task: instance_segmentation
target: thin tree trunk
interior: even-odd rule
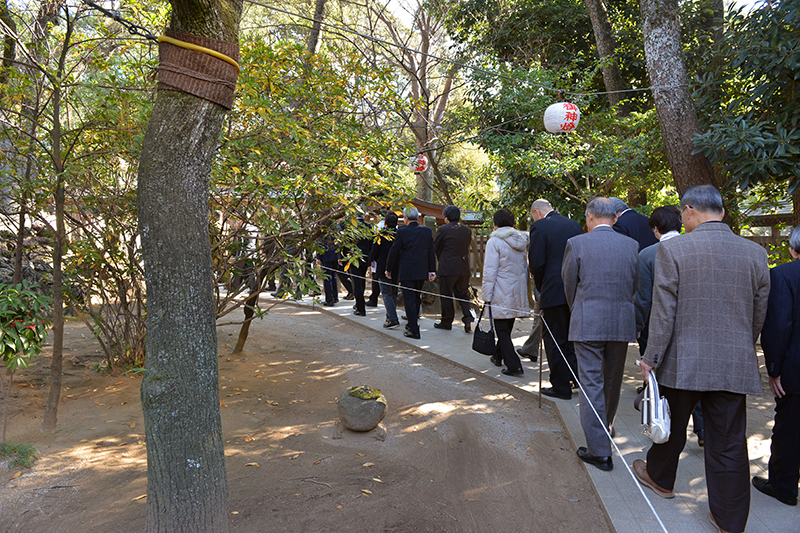
[[[630,112],[630,107],[625,101],[625,93],[619,92],[627,88],[619,69],[618,61],[615,56],[616,52],[616,45],[612,26],[603,0],[584,0],[586,6],[589,13],[599,57],[602,63],[602,73],[609,103],[613,107],[617,107],[617,115],[626,117]]]
[[[318,53],[320,42],[320,37],[322,22],[324,19],[327,0],[316,0],[314,16],[314,20],[309,38],[308,40],[307,49],[310,55],[313,55]]]
[[[159,90],[144,140],[139,164],[138,213],[147,288],[147,326],[145,372],[141,389],[147,447],[148,487],[146,531],[150,533],[182,531],[224,533],[230,531],[224,451],[219,405],[216,326],[210,241],[208,235],[208,199],[210,175],[226,111],[220,106],[185,93]],[[237,42],[241,3],[235,0],[173,0],[170,27],[190,34],[230,42]]]
[[[800,226],[800,190],[792,195],[793,213],[792,211],[793,217],[793,227]]]
[[[707,184],[716,185],[714,170],[708,159],[701,154],[693,154],[693,135],[700,132],[696,110],[692,101],[681,47],[677,0],[640,0],[646,61],[665,149],[676,187],[680,195],[692,185]]]

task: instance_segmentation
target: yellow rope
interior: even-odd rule
[[[158,42],[164,42],[183,48],[197,51],[211,55],[228,63],[235,67],[238,73],[240,70],[240,65],[233,58],[214,50],[208,48],[178,40],[164,35],[158,37]]]

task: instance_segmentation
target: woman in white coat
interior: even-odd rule
[[[527,255],[528,233],[514,229],[515,217],[508,209],[501,209],[493,215],[494,229],[486,246],[484,262],[482,295],[485,302],[491,305],[492,315],[497,336],[497,348],[492,360],[495,366],[505,362],[506,367],[501,370],[503,374],[518,377],[523,375],[523,368],[510,337],[516,317],[526,317],[530,315],[527,285],[528,270]]]

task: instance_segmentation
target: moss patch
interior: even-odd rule
[[[349,394],[353,396],[363,400],[367,400],[378,399],[381,395],[381,391],[377,389],[364,385],[360,386],[356,386],[349,389]]]

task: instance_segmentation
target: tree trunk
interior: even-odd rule
[[[688,86],[688,80],[681,48],[677,0],[640,0],[646,62],[666,154],[679,195],[693,185],[704,184],[716,185],[714,170],[706,157],[700,154],[692,155],[693,147],[692,136],[700,131],[697,115]]]
[[[321,28],[324,17],[327,0],[316,0],[314,18],[310,35],[308,40],[307,49],[310,55],[317,54],[319,49]]]
[[[628,104],[624,102],[626,93],[620,92],[627,88],[620,72],[618,61],[615,56],[616,52],[616,45],[612,26],[603,0],[585,0],[585,4],[589,13],[599,57],[602,63],[602,73],[609,103],[613,107],[617,107],[617,115],[626,116],[631,112]]]
[[[800,226],[800,190],[792,195],[793,213],[792,211],[793,217],[793,227]]]
[[[226,111],[216,104],[180,92],[159,90],[145,137],[139,166],[138,213],[147,288],[147,326],[145,374],[141,386],[148,464],[147,532],[215,532],[230,532],[227,498],[227,482],[219,407],[217,349],[211,253],[208,232],[208,198],[210,174]],[[235,0],[172,0],[171,28],[195,35],[237,43],[241,4]]]

